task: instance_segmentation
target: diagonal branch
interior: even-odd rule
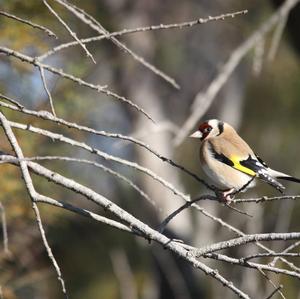
[[[98,92],[103,93],[129,105],[146,116],[150,121],[155,122],[150,115],[137,105],[132,102],[124,97],[117,94],[107,89],[107,86],[94,85],[94,84],[85,81],[79,78],[64,72],[60,69],[55,68],[49,65],[43,64],[36,59],[21,53],[5,47],[0,47],[0,53],[10,56],[12,56],[22,61],[30,64],[37,67],[45,69],[54,74],[72,81],[78,84],[89,88]]]
[[[125,35],[136,33],[149,31],[166,30],[189,28],[199,25],[204,24],[212,21],[216,21],[228,19],[233,18],[237,16],[247,14],[248,12],[246,9],[241,11],[223,14],[216,16],[211,16],[204,18],[200,18],[196,20],[189,21],[180,23],[168,24],[164,24],[154,25],[129,29],[125,29],[118,31],[106,34],[102,34],[92,37],[79,40],[83,43],[87,43],[104,40],[105,39],[109,39],[113,37],[119,37]],[[41,61],[49,57],[50,56],[55,54],[64,49],[74,46],[78,45],[78,42],[74,41],[75,42],[70,42],[59,45],[39,56],[38,59]]]
[[[49,100],[50,105],[52,113],[56,118],[56,114],[53,102],[52,96],[48,88],[45,76],[44,69],[43,67],[39,66],[39,69],[43,85]]]
[[[226,63],[222,67],[215,79],[209,85],[205,92],[201,92],[196,95],[194,102],[192,106],[193,108],[190,115],[182,126],[174,140],[175,145],[180,145],[199,120],[206,112],[220,90],[228,80],[230,76],[244,57],[256,44],[263,36],[270,32],[275,25],[288,15],[291,10],[300,0],[286,0],[276,12],[266,21],[245,41],[237,48],[232,53]]]
[[[86,209],[80,208],[65,202],[56,200],[47,196],[41,195],[42,194],[37,194],[35,198],[35,202],[43,203],[46,204],[70,211],[77,214],[105,224],[125,232],[128,232],[141,236],[138,232],[123,224],[114,220],[107,218],[92,212]]]
[[[18,107],[5,103],[0,101],[0,107],[4,107],[9,109],[15,111],[34,116],[46,120],[48,120],[57,124],[63,125],[69,128],[73,128],[77,130],[86,132],[106,137],[132,142],[132,143],[144,148],[164,162],[168,163],[170,165],[179,169],[193,178],[202,184],[210,190],[214,190],[213,186],[210,185],[204,180],[197,175],[171,159],[161,154],[149,145],[133,137],[124,135],[118,133],[114,133],[108,132],[101,130],[96,130],[92,128],[75,123],[67,121],[64,119],[56,117],[46,111],[40,111],[30,110],[26,108],[14,100],[14,104],[18,106]],[[0,94],[0,97],[7,98]]]
[[[169,83],[174,87],[178,89],[180,88],[174,79],[169,76],[148,62],[142,57],[137,54],[126,46],[125,44],[120,42],[119,40],[114,37],[108,37],[109,33],[100,23],[91,16],[81,9],[74,5],[69,3],[65,0],[64,1],[58,0],[54,0],[62,5],[76,16],[82,21],[100,34],[104,35],[120,48],[122,50],[130,55],[137,61],[149,69],[155,74],[162,78]]]
[[[66,299],[68,298],[66,290],[65,285],[60,269],[54,256],[47,240],[38,208],[35,202],[36,192],[32,182],[32,180],[28,169],[27,162],[21,160],[19,163],[25,185],[32,202],[32,207],[34,211],[37,222],[42,239],[49,258],[53,265],[57,274],[57,277],[60,282],[62,288],[62,292],[64,293]],[[6,136],[12,147],[15,152],[18,159],[24,159],[23,153],[11,128],[8,121],[4,115],[0,111],[0,121],[4,130]]]
[[[57,160],[64,161],[75,162],[83,164],[91,165],[95,167],[99,168],[105,172],[110,174],[125,182],[126,183],[131,187],[139,194],[150,203],[153,207],[157,208],[157,206],[154,200],[150,198],[151,197],[147,194],[131,180],[124,176],[118,172],[111,169],[99,163],[92,161],[84,159],[81,159],[63,156],[36,156],[34,157],[27,157],[22,159],[22,161],[43,161],[47,160],[50,161]],[[20,161],[20,160],[16,158],[12,158],[11,160],[4,160],[0,161],[0,163],[6,163]]]
[[[2,15],[20,22],[30,26],[36,29],[38,29],[44,31],[48,36],[57,38],[56,34],[52,32],[52,31],[45,27],[32,22],[21,18],[6,12],[2,11],[0,11],[0,15]]]
[[[285,249],[282,253],[284,254],[289,252],[290,251],[294,249],[300,245],[300,241],[295,242],[294,244],[292,244]],[[279,256],[276,256],[272,262],[270,264],[271,266],[275,266],[275,265],[277,262],[279,258]]]
[[[149,240],[152,240],[158,243],[165,248],[175,253],[177,256],[182,258],[192,265],[218,281],[224,286],[232,291],[241,298],[250,299],[248,295],[238,288],[231,282],[226,279],[215,270],[212,269],[195,258],[184,248],[164,235],[158,232],[147,225],[103,196],[97,193],[91,189],[76,182],[75,181],[50,170],[34,162],[25,162],[20,161],[14,163],[27,163],[27,165],[33,172],[46,178],[55,183],[84,196],[88,199],[103,207],[106,210],[110,212],[114,215],[121,221],[125,222],[131,229],[136,231]],[[0,156],[1,160],[6,156]],[[14,158],[10,156],[9,159]]]
[[[92,61],[92,62],[96,64],[96,62],[93,56],[89,51],[85,45],[86,44],[81,43],[81,42],[78,38],[75,32],[73,32],[63,19],[59,16],[55,10],[50,6],[46,0],[42,0],[44,4],[48,9],[57,19],[69,33],[79,44],[84,50],[88,58],[89,57]]]
[[[51,140],[55,140],[66,143],[71,145],[85,150],[102,158],[106,160],[110,160],[122,165],[125,165],[149,176],[167,188],[175,194],[187,201],[189,200],[189,196],[180,191],[169,182],[155,173],[151,170],[138,164],[138,163],[123,159],[106,153],[87,144],[83,142],[79,142],[73,139],[66,137],[61,134],[57,134],[50,131],[38,128],[33,126],[9,121],[10,126],[19,129],[24,130],[45,136],[51,139]]]

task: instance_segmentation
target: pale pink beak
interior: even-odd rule
[[[203,135],[199,130],[195,131],[194,133],[189,136],[190,137],[194,138],[198,138],[201,139]]]

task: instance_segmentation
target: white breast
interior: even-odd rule
[[[224,190],[233,188],[237,190],[243,187],[252,177],[240,171],[233,168],[232,167],[217,160],[212,156],[209,150],[205,147],[203,154],[201,157],[201,164],[203,169],[206,174],[212,181],[215,186]],[[246,188],[255,187],[255,181],[252,181],[250,185]]]

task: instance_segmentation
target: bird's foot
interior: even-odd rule
[[[219,200],[220,198],[220,202],[227,204],[230,204],[232,202],[233,198],[232,194],[234,193],[235,189],[233,188],[230,189],[225,191],[221,191],[217,193]]]

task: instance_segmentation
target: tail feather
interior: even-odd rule
[[[275,178],[280,179],[281,179],[294,182],[299,183],[300,183],[300,179],[290,176],[278,176]]]
[[[262,169],[258,171],[257,174],[260,179],[266,182],[270,185],[275,188],[280,192],[283,193],[283,191],[285,188],[282,184],[277,181],[276,180],[273,176],[272,177],[266,169]]]
[[[274,170],[269,168],[268,170],[268,174],[277,179],[281,179],[290,181],[298,183],[300,183],[300,179],[294,177],[284,173],[280,172]]]

